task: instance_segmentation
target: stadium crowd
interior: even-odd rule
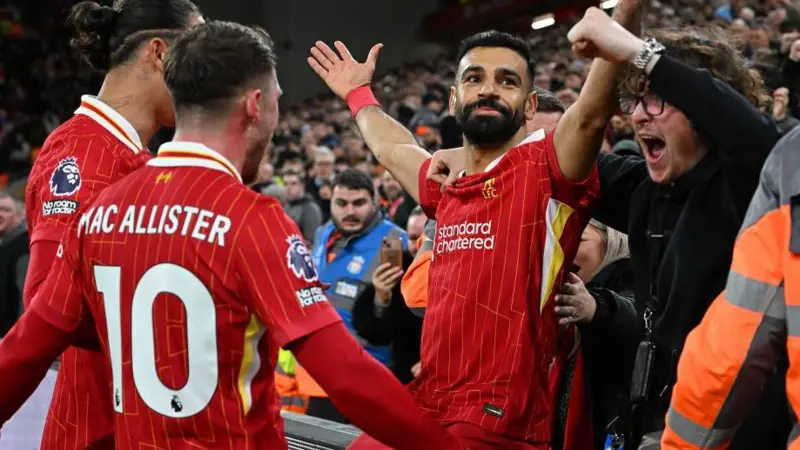
[[[683,344],[727,282],[735,240],[767,156],[778,140],[800,123],[800,4],[790,0],[648,0],[644,9],[643,34],[653,33],[671,59],[646,82],[626,71],[620,77],[620,91],[642,92],[645,83],[654,95],[622,96],[619,109],[606,126],[599,165],[601,198],[594,218],[583,233],[571,275],[558,292],[567,299],[555,309],[564,326],[574,326],[581,337],[560,342],[556,363],[560,374],[551,377],[557,419],[552,444],[554,449],[621,448],[657,449],[665,427],[679,428],[670,404]],[[364,348],[406,385],[419,375],[421,334],[427,300],[428,268],[437,224],[374,156],[343,98],[323,94],[282,110],[276,131],[250,188],[280,201],[308,244],[321,281],[333,286],[327,296]],[[102,77],[90,70],[69,46],[69,31],[56,16],[35,14],[24,3],[0,8],[0,82],[4,86],[0,111],[0,290],[0,339],[13,325],[23,310],[23,287],[28,258],[24,199],[28,176],[47,135],[72,115],[83,94],[96,92]],[[383,109],[411,132],[418,145],[430,153],[463,147],[462,131],[447,105],[457,70],[456,47],[448,57],[380,70],[371,87]],[[589,74],[591,59],[577,57],[566,34],[579,18],[525,35],[536,62],[534,84],[540,97],[536,117],[528,123],[528,131],[552,130],[566,109],[577,102]],[[784,381],[789,360],[783,355],[770,371],[755,414],[736,418],[745,423],[734,439],[733,448],[784,449],[792,426]],[[289,351],[280,351],[276,381],[285,409],[341,422],[348,422]],[[689,118],[685,134],[653,128],[636,115],[662,116],[672,106]],[[663,173],[647,172],[644,152],[655,158],[668,145],[686,149],[680,161]],[[647,381],[637,380],[642,349],[654,348]],[[152,152],[171,138],[171,130],[163,129],[148,143]],[[706,424],[712,434],[729,426],[724,422]],[[698,448],[712,448],[732,436],[699,444]],[[59,11],[68,9],[69,0],[51,0]],[[704,157],[706,151],[724,154],[719,160]],[[589,419],[575,411],[588,411]]]

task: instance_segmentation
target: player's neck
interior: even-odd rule
[[[241,173],[243,166],[244,159],[242,151],[246,146],[244,140],[238,137],[242,134],[227,133],[223,130],[218,129],[200,124],[192,124],[191,126],[180,124],[176,128],[173,141],[180,142],[191,142],[201,144],[219,153],[227,159]]]
[[[471,143],[465,139],[465,146],[467,158],[465,166],[465,171],[467,175],[471,175],[484,172],[490,163],[495,160],[512,148],[516,147],[526,136],[526,129],[523,127],[509,139],[506,143],[499,146],[479,146]]]
[[[142,144],[146,146],[159,127],[156,118],[155,107],[149,101],[148,96],[142,94],[142,89],[129,73],[123,73],[113,70],[106,75],[102,86],[96,97],[101,101],[112,108],[126,119],[136,131]]]

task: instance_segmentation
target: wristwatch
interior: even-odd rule
[[[647,38],[644,42],[644,44],[632,63],[633,66],[640,70],[644,70],[654,55],[663,53],[666,49],[665,47],[653,38]]]

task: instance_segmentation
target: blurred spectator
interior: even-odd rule
[[[317,230],[312,249],[312,254],[321,281],[330,285],[326,293],[348,328],[356,335],[352,313],[357,297],[372,285],[373,276],[381,260],[381,251],[383,240],[398,240],[403,251],[407,251],[408,246],[406,233],[387,219],[385,214],[379,209],[372,182],[369,176],[357,170],[349,169],[337,175],[334,181],[331,202],[331,220]],[[343,418],[328,399],[324,392],[302,368],[298,368],[296,374],[299,390],[310,397],[308,414],[341,422]],[[387,340],[381,340],[378,346],[361,340],[366,351],[382,363],[392,368],[392,351]],[[383,313],[381,308],[389,308],[388,300],[376,306],[379,315]]]
[[[417,206],[411,212],[408,218],[406,229],[408,234],[409,246],[409,250],[412,257],[415,257],[419,248],[419,240],[423,238],[425,224],[428,220],[424,212],[421,207]]]
[[[800,123],[797,118],[790,115],[788,110],[789,102],[789,90],[785,87],[780,87],[773,92],[773,103],[772,114],[782,136],[787,133]]]
[[[411,119],[408,125],[409,130],[414,130],[420,126],[426,126],[437,127],[440,121],[440,115],[443,109],[443,100],[435,94],[431,93],[427,93],[422,98],[422,105],[416,113]]]
[[[617,142],[612,148],[611,152],[620,156],[629,156],[642,157],[641,150],[639,144],[634,140],[629,139],[625,139]]]
[[[279,154],[277,161],[276,167],[281,175],[285,172],[301,173],[305,173],[305,159],[301,153],[290,151],[286,151]],[[282,185],[282,176],[278,181]]]
[[[0,190],[0,338],[5,335],[23,311],[23,290],[29,257],[29,238],[24,217],[24,209],[21,203],[15,200],[6,192]]]
[[[322,214],[319,207],[310,194],[306,193],[306,184],[303,174],[296,172],[284,172],[283,177],[283,181],[285,193],[285,199],[284,208],[288,216],[296,223],[308,244],[313,241],[316,230],[322,223]]]
[[[330,214],[330,195],[323,199],[320,193],[320,189],[326,183],[330,184],[335,176],[334,157],[333,153],[328,147],[320,146],[313,151],[311,157],[312,165],[306,188],[307,192],[312,196],[319,206],[322,213],[322,222],[328,221]],[[344,162],[346,168],[347,163]]]
[[[399,207],[404,203],[405,199],[403,188],[394,178],[388,170],[384,170],[380,177],[380,187],[381,199],[380,199],[382,206],[386,212],[389,219],[393,221],[395,220],[395,215]]]
[[[542,88],[537,88],[537,102],[536,113],[532,119],[526,123],[526,128],[529,133],[542,129],[546,132],[549,133],[555,129],[556,125],[566,110],[564,104],[551,92]]]

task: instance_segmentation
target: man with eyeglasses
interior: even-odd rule
[[[679,356],[687,335],[700,321],[712,301],[725,287],[734,242],[757,184],[760,170],[779,133],[772,119],[760,111],[765,92],[761,80],[752,74],[738,52],[719,36],[689,31],[659,33],[643,40],[614,25],[609,20],[605,27],[598,27],[589,39],[604,58],[632,63],[620,84],[620,108],[630,116],[644,158],[602,154],[599,163],[602,196],[595,217],[615,229],[627,230],[635,275],[636,316],[623,317],[628,310],[610,305],[598,305],[598,315],[605,315],[623,328],[629,328],[641,337],[630,346],[631,362],[637,360],[632,376],[632,428],[625,448],[657,449],[666,418],[673,430],[693,448],[702,448],[709,443],[692,442],[695,437],[674,412],[667,416]],[[732,448],[784,449],[789,426],[780,374],[767,387],[758,411],[734,439]],[[619,373],[630,373],[630,366]]]

